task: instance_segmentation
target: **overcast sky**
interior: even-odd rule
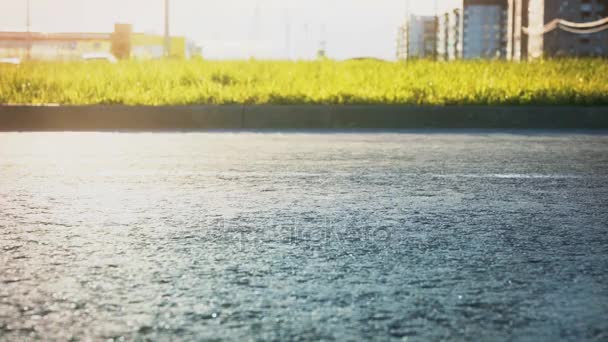
[[[388,59],[394,59],[397,27],[405,17],[408,0],[171,0],[171,34],[182,35],[202,45],[204,55],[209,58],[247,58],[251,56],[259,58],[314,58],[321,41],[326,41],[328,56],[338,59],[363,56],[370,56]],[[135,31],[163,33],[163,0],[30,0],[32,30],[46,32],[110,32],[115,22],[133,23]],[[24,31],[26,27],[26,0],[0,0],[0,31]],[[434,0],[409,0],[412,13],[429,14],[434,12]],[[460,0],[437,0],[439,9],[459,4]]]

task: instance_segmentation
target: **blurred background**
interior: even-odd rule
[[[608,0],[439,0],[431,1],[383,0],[227,0],[221,1],[197,0],[0,0],[0,58],[71,59],[116,57],[149,59],[162,57],[187,58],[202,56],[209,59],[315,59],[321,57],[340,59],[370,57],[388,60],[419,58],[446,60],[465,58],[514,59],[561,56],[608,56]]]

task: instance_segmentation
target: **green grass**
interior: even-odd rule
[[[129,105],[224,104],[402,104],[433,105],[507,105],[540,104],[608,105],[608,60],[576,60],[572,59],[517,64],[497,61],[462,61],[450,63],[423,61],[396,63],[369,60],[340,62],[332,61],[300,62],[265,61],[161,61],[108,63],[25,63],[19,66],[0,65],[0,104],[125,104]]]

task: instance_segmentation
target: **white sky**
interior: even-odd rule
[[[321,40],[326,40],[328,57],[340,59],[353,57],[368,56],[390,59],[394,59],[397,28],[405,16],[407,0],[171,0],[171,34],[183,35],[203,46],[203,54],[208,58],[247,58],[251,56],[258,58],[314,58]],[[54,32],[111,32],[115,22],[132,23],[136,32],[163,33],[163,0],[31,0],[31,31]],[[0,0],[0,31],[24,31],[26,27],[26,0]],[[410,0],[410,12],[420,14],[434,13],[434,0]],[[460,0],[437,0],[439,9],[457,5]]]

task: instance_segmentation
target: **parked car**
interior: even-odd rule
[[[93,52],[89,53],[84,53],[81,58],[85,61],[105,61],[111,63],[116,63],[117,61],[116,57],[110,53],[106,52]]]
[[[0,57],[0,64],[9,64],[18,65],[21,63],[21,59],[18,57]]]

